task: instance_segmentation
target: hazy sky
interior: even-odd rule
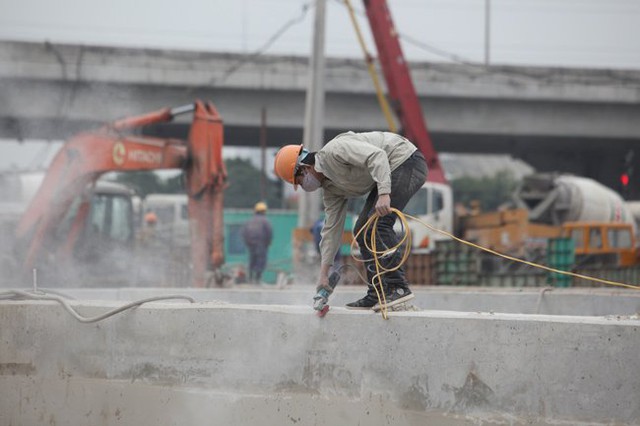
[[[253,52],[289,23],[287,29],[266,52],[271,53],[305,55],[309,53],[314,9],[303,12],[304,7],[316,4],[311,0],[107,0],[0,0],[0,39],[45,40],[60,42],[224,51]],[[529,65],[640,69],[640,0],[491,0],[491,57],[493,63]],[[452,55],[478,62],[484,61],[485,0],[388,0],[398,30],[403,36],[403,46],[408,59],[445,61]],[[327,0],[327,54],[333,56],[361,57],[360,51],[345,7],[340,0]],[[361,0],[351,0],[354,7],[361,12],[363,8]],[[368,34],[367,20],[360,14],[361,24]]]
[[[253,52],[268,46],[264,53],[303,55],[310,54],[315,0],[309,0],[153,0],[0,0],[0,39],[125,46],[217,51]],[[585,67],[590,68],[640,69],[640,0],[491,0],[491,63],[498,64]],[[485,52],[485,0],[388,0],[405,53],[410,60],[449,61],[453,58],[483,63]],[[362,58],[347,11],[341,0],[327,0],[326,55]],[[45,143],[12,144],[0,142],[0,170],[16,165],[20,167],[42,167],[56,150]],[[372,53],[374,48],[361,0],[352,0]]]

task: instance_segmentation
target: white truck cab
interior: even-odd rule
[[[427,181],[414,195],[403,210],[404,213],[415,217],[437,229],[453,234],[454,220],[454,210],[452,189],[449,185]],[[428,228],[417,221],[407,218],[412,235],[412,245],[414,249],[420,249],[431,250],[435,248],[435,241],[450,238]],[[353,217],[354,224],[367,196],[352,200],[349,209]],[[397,220],[394,230],[399,234],[403,232],[401,222]]]
[[[152,212],[156,215],[157,219],[156,227],[158,235],[168,244],[176,245],[184,247],[190,245],[188,202],[188,196],[185,194],[148,194],[142,202],[143,216],[147,213]],[[149,226],[144,222],[143,227]]]
[[[404,209],[404,213],[415,217],[437,229],[445,231],[449,233],[453,233],[454,220],[454,210],[452,189],[449,185],[440,183],[430,182],[426,182],[412,198]],[[410,229],[412,233],[412,242],[413,248],[421,248],[431,250],[435,248],[435,241],[450,238],[426,227],[424,225],[412,219],[408,219]],[[396,223],[396,232],[400,231],[401,224],[399,220]]]

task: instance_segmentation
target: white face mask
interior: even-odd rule
[[[302,181],[300,185],[304,191],[308,192],[312,192],[317,190],[321,186],[321,182],[315,177],[315,175],[308,171],[305,171],[303,175]]]

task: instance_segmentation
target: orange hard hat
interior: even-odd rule
[[[146,213],[144,217],[145,222],[151,224],[155,224],[157,221],[157,216],[154,212],[150,211],[151,212]]]
[[[303,144],[299,145],[287,145],[281,148],[276,154],[274,162],[274,173],[283,180],[294,185],[294,190],[298,186],[295,182],[295,174],[297,167],[299,164],[299,157],[303,150]]]

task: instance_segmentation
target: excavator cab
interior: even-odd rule
[[[16,227],[14,252],[23,277],[29,277],[33,270],[55,268],[77,261],[78,266],[86,276],[96,277],[109,284],[121,269],[130,281],[135,279],[138,269],[130,266],[131,259],[126,250],[134,242],[132,196],[115,187],[107,188],[97,183],[100,176],[109,172],[144,171],[166,169],[181,169],[185,174],[188,200],[191,257],[189,263],[193,285],[200,287],[221,281],[220,267],[224,261],[223,232],[223,191],[226,184],[226,170],[222,161],[223,130],[222,121],[215,107],[209,102],[196,101],[192,104],[174,108],[165,108],[148,114],[120,119],[94,130],[81,133],[66,142],[51,164],[40,187]],[[193,118],[188,135],[184,140],[142,136],[136,131],[147,125],[171,121],[175,116],[192,112]],[[76,284],[79,276],[75,271],[71,276]]]
[[[77,265],[74,276],[79,277],[83,284],[90,283],[98,277],[102,286],[106,283],[131,284],[136,278],[132,275],[135,244],[135,235],[132,199],[133,191],[126,186],[113,183],[99,181],[90,192],[90,210],[73,251],[73,257]],[[57,230],[55,239],[59,242],[65,241],[82,202],[79,198],[70,209],[68,214]]]
[[[135,234],[132,202],[133,190],[123,185],[99,180],[73,199],[59,224],[53,228],[50,237],[43,241],[37,261],[29,275],[26,270],[21,276],[19,262],[9,261],[8,257],[4,257],[3,279],[13,285],[23,286],[31,284],[28,280],[36,280],[43,285],[52,286],[88,286],[116,284],[131,284],[136,277],[131,275],[135,251],[134,238]],[[16,259],[22,259],[28,248],[28,238],[23,238],[13,242],[13,251]],[[70,244],[69,237],[77,233]],[[81,213],[86,210],[86,217]]]

